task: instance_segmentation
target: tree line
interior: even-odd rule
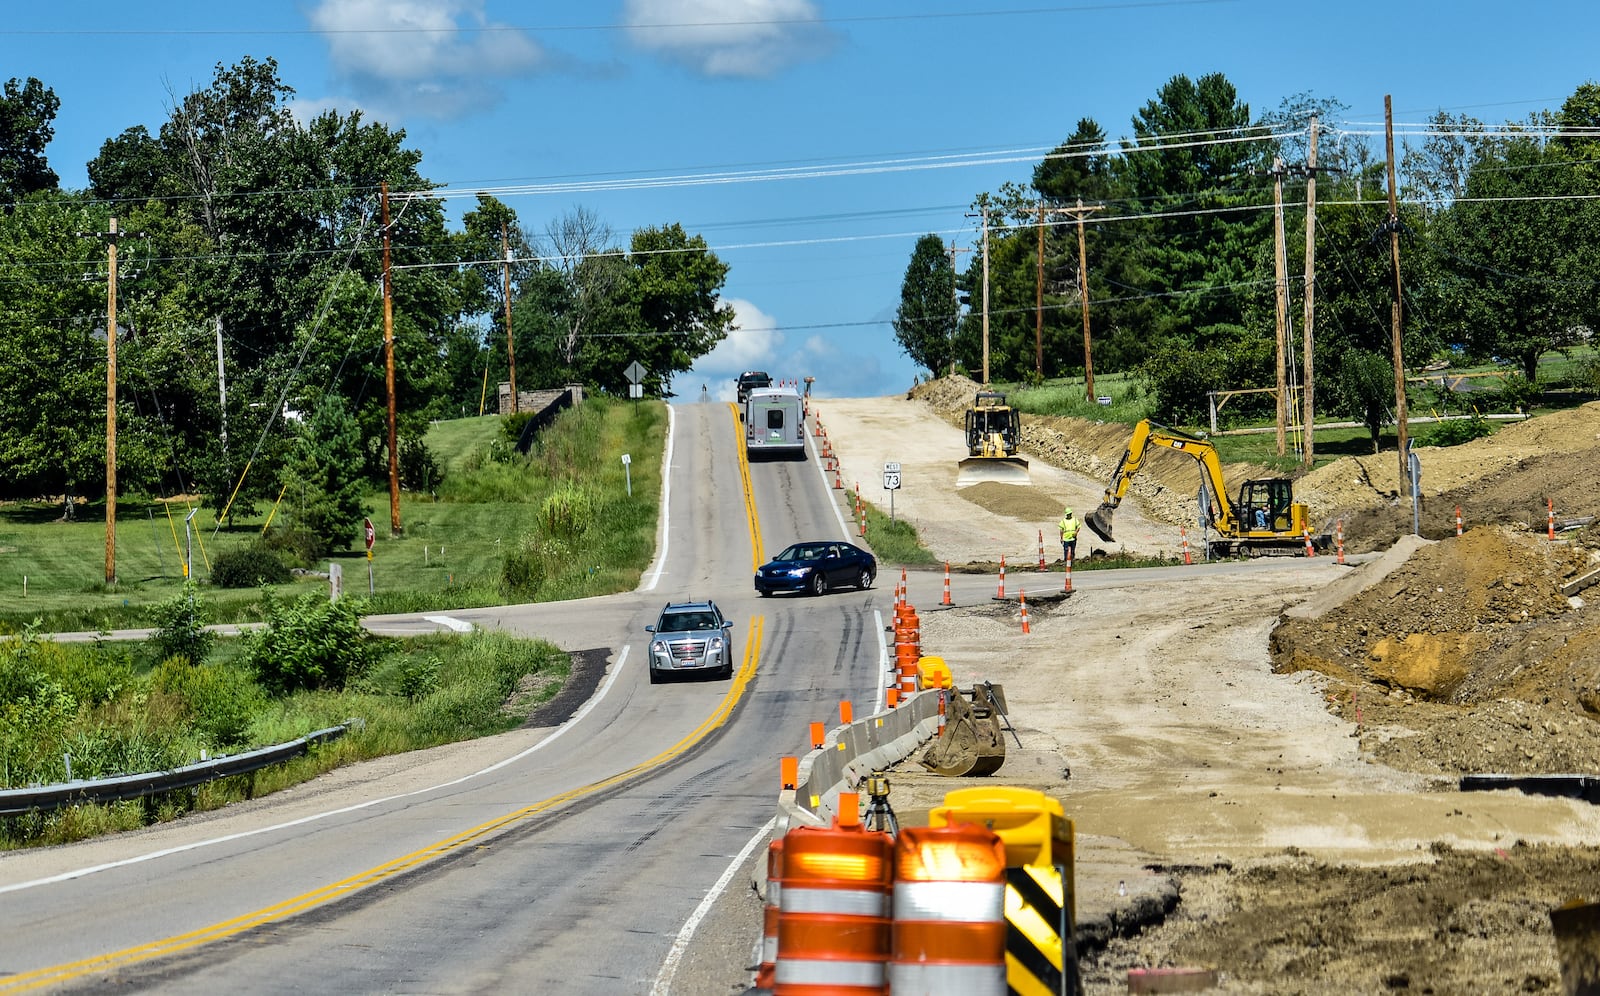
[[[1301,93],[1256,117],[1223,74],[1175,76],[1131,117],[1131,135],[1115,142],[1089,117],[1034,167],[1031,180],[977,195],[971,212],[988,215],[989,377],[1010,382],[1084,375],[1078,234],[1071,209],[1092,206],[1084,221],[1093,371],[1135,373],[1161,417],[1187,422],[1205,414],[1207,391],[1272,385],[1275,381],[1275,284],[1272,190],[1275,168],[1284,179],[1287,272],[1294,302],[1305,292],[1305,196],[1310,120],[1318,118],[1314,344],[1319,407],[1362,416],[1393,390],[1390,311],[1395,289],[1388,233],[1398,226],[1402,255],[1404,355],[1409,366],[1442,356],[1459,363],[1501,361],[1533,386],[1541,355],[1586,344],[1596,323],[1600,209],[1600,86],[1585,82],[1556,110],[1493,127],[1469,116],[1438,113],[1416,143],[1402,142],[1398,218],[1390,219],[1382,141],[1342,122],[1344,103]],[[985,248],[979,238],[962,273],[939,235],[927,235],[913,249],[894,326],[906,355],[934,374],[957,365],[977,375],[982,368],[981,295]],[[1299,304],[1291,307],[1290,339],[1299,341]],[[1036,333],[1043,342],[1043,364],[1036,364]]]
[[[655,396],[733,328],[733,311],[717,299],[729,269],[700,238],[673,222],[634,231],[625,243],[599,217],[581,207],[534,232],[503,202],[481,193],[455,229],[403,130],[334,109],[297,121],[275,61],[249,58],[217,68],[208,86],[174,97],[168,116],[155,132],[136,124],[107,140],[87,167],[88,189],[65,191],[44,156],[61,104],[39,79],[9,80],[0,96],[0,477],[0,498],[65,497],[103,492],[106,481],[107,231],[117,221],[118,487],[145,494],[203,493],[214,509],[243,513],[291,488],[323,495],[344,510],[318,526],[338,548],[352,541],[351,504],[365,481],[385,478],[388,464],[383,329],[384,234],[390,246],[398,446],[403,486],[420,489],[439,475],[421,440],[431,419],[472,414],[510,371],[504,313],[509,288],[517,388],[524,390],[573,383],[622,394],[625,367],[635,359],[649,371],[644,390]],[[383,185],[391,191],[387,234],[380,218]]]

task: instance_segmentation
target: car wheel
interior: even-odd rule
[[[650,680],[651,684],[660,684],[663,680],[663,676],[659,671],[654,668],[648,668]]]
[[[857,587],[861,590],[866,590],[870,588],[874,580],[874,574],[869,568],[862,568],[858,576]]]
[[[828,586],[826,575],[820,570],[813,574],[810,584],[810,591],[815,596],[820,596],[826,593]]]
[[[733,670],[730,655],[716,672],[716,677],[721,680],[727,680],[731,679]]]
[[[768,589],[757,589],[761,598],[770,597],[772,591]]]

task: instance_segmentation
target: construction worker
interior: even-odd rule
[[[1063,551],[1063,561],[1071,561],[1075,555],[1076,536],[1079,528],[1079,522],[1075,517],[1073,509],[1069,506],[1065,508],[1058,524]]]

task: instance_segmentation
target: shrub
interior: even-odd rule
[[[1475,414],[1469,418],[1436,423],[1428,429],[1418,433],[1418,445],[1443,447],[1459,445],[1475,439],[1491,435],[1495,431],[1487,419]]]
[[[190,725],[216,746],[225,748],[244,744],[255,712],[263,705],[264,695],[247,670],[231,666],[215,664],[191,666],[176,658],[162,663],[152,675],[152,689],[176,696],[187,706],[190,716]]]
[[[548,495],[540,509],[540,522],[546,533],[553,536],[568,538],[576,537],[592,526],[600,510],[600,503],[589,489],[569,482],[562,482]]]
[[[276,555],[281,563],[308,568],[318,563],[328,552],[328,543],[305,529],[294,526],[286,528],[273,528],[259,542],[259,547]]]
[[[438,687],[439,670],[443,665],[443,661],[435,655],[430,655],[425,658],[419,659],[408,657],[401,664],[399,676],[399,691],[409,701],[413,703],[433,693]]]
[[[501,591],[507,598],[525,601],[533,601],[547,576],[544,552],[537,536],[527,533],[506,551],[501,568]]]
[[[428,446],[421,439],[403,439],[399,447],[399,474],[402,487],[409,491],[434,494],[445,478],[445,472]]]
[[[265,584],[279,584],[291,582],[292,576],[290,570],[278,556],[264,544],[256,544],[251,546],[221,553],[213,560],[211,578],[213,585],[224,588],[241,588],[254,587]]]
[[[308,592],[285,606],[269,591],[264,592],[266,627],[251,635],[245,660],[268,690],[279,695],[306,689],[343,689],[348,681],[360,675],[371,659],[369,636],[359,623],[361,600],[345,598],[333,603],[320,593]]]
[[[203,604],[196,598],[196,584],[191,580],[186,581],[180,594],[157,605],[153,611],[157,627],[148,640],[158,659],[181,658],[191,665],[202,664],[212,648],[216,635],[205,629],[206,616]]]

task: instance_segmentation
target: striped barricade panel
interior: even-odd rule
[[[1007,869],[1004,907],[1008,928],[1006,946],[1006,973],[1009,992],[1018,996],[1076,996],[1081,990],[1073,938],[1072,903],[1066,883],[1070,881],[1063,865],[1045,867],[1026,865]]]

